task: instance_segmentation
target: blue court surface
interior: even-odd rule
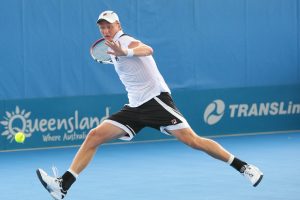
[[[194,200],[271,200],[299,200],[300,196],[300,133],[287,133],[283,134],[275,134],[231,137],[215,138],[222,145],[238,157],[258,166],[264,173],[264,178],[259,186],[255,188],[241,175],[228,165],[213,159],[201,152],[189,148],[175,140],[144,143],[136,143],[117,145],[103,145],[98,151],[93,161],[80,176],[67,195],[66,199],[75,200],[91,199],[100,200]],[[45,169],[48,173],[52,173],[51,166],[55,164],[62,174],[69,166],[78,148],[67,148],[63,149],[56,149],[14,152],[4,152],[0,153],[1,168],[0,173],[0,200],[15,200],[52,199],[36,178],[35,169],[39,167]]]

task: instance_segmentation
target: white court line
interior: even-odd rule
[[[245,133],[237,134],[232,134],[216,135],[204,136],[202,137],[209,138],[213,138],[232,137],[253,136],[262,135],[280,134],[284,134],[300,132],[300,130],[291,130],[289,131],[282,131],[262,132]],[[71,146],[66,146],[50,147],[30,148],[23,149],[5,150],[0,150],[0,154],[2,152],[8,152],[25,151],[44,150],[58,149],[67,148],[76,148],[82,146],[80,145],[69,145]],[[175,138],[169,138],[171,139],[166,139],[148,140],[140,141],[122,142],[106,143],[101,145],[121,145],[130,144],[147,143],[160,142],[173,141],[178,140]]]

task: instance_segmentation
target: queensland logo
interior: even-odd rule
[[[7,139],[11,142],[13,141],[15,134],[16,134],[20,131],[24,133],[26,137],[30,137],[32,133],[29,130],[26,126],[27,122],[28,118],[29,119],[31,112],[27,112],[24,110],[19,110],[21,109],[17,106],[16,105],[15,111],[5,113],[5,116],[3,116],[4,120],[2,121],[0,121],[0,124],[4,126],[4,131],[0,134],[3,136],[7,137]]]
[[[33,119],[31,116],[32,112],[29,112],[24,109],[22,110],[17,106],[12,112],[6,111],[0,124],[3,126],[4,130],[1,135],[7,138],[10,142],[14,141],[14,136],[20,131],[24,133],[26,137],[31,137],[33,133],[38,132],[42,137],[43,142],[67,141],[82,140],[86,137],[88,130],[95,127],[103,121],[109,117],[109,107],[105,107],[105,114],[102,118],[87,116],[80,116],[79,111],[75,110],[71,115],[68,112],[68,117],[59,118],[55,117],[46,119],[47,118],[37,118]]]
[[[221,100],[214,100],[213,102],[208,105],[204,113],[204,120],[207,124],[212,125],[213,125],[219,122],[220,121],[224,114],[225,109],[225,105],[223,101]]]

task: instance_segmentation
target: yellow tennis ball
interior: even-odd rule
[[[19,133],[15,134],[15,141],[18,143],[23,143],[24,142],[26,137],[24,133],[22,132],[17,132]]]

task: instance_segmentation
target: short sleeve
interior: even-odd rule
[[[122,47],[128,48],[129,44],[132,42],[139,42],[139,40],[137,40],[134,38],[130,36],[126,35],[122,36],[121,36],[118,41],[120,42]]]

